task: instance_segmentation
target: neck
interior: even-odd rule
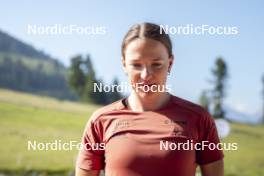
[[[142,97],[135,93],[131,93],[131,94],[128,98],[128,108],[131,110],[139,112],[150,111],[156,110],[161,108],[165,105],[167,104],[170,99],[170,94],[166,92],[165,93],[157,94],[156,94],[149,96]]]

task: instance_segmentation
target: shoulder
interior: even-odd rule
[[[182,98],[175,96],[172,97],[174,106],[179,108],[194,115],[197,119],[199,121],[213,121],[213,119],[210,114],[206,109],[201,106],[197,104]]]
[[[175,96],[172,97],[173,101],[172,99],[174,105],[179,107],[180,108],[190,111],[194,113],[202,115],[203,114],[207,112],[203,107],[197,104],[185,99]]]
[[[216,129],[215,122],[213,118],[210,114],[206,109],[199,105],[184,99],[177,97],[173,96],[174,101],[174,105],[179,108],[184,109],[184,111],[188,112],[188,114],[191,114],[189,120],[193,122],[192,124],[195,126],[198,131],[199,140],[204,139],[211,135],[217,136],[216,133]]]
[[[105,115],[113,113],[120,110],[124,109],[125,107],[123,103],[124,98],[119,100],[114,102],[110,104],[104,106],[98,109],[92,113],[92,115],[89,120],[93,122],[94,122],[100,119],[100,117],[104,116]]]

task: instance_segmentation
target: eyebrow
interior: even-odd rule
[[[158,57],[159,58],[152,59],[152,61],[157,61],[164,60],[162,58]],[[137,59],[130,60],[133,62],[136,61],[134,62],[139,61],[142,59],[137,58]]]
[[[153,61],[157,61],[162,60],[164,59],[161,59],[159,56],[158,58],[153,59]]]

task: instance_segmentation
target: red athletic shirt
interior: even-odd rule
[[[82,144],[88,146],[80,151],[77,160],[77,167],[87,170],[105,170],[105,176],[194,176],[197,165],[202,165],[219,160],[223,158],[223,151],[216,148],[212,150],[207,145],[201,150],[190,149],[185,150],[179,147],[174,147],[180,143],[202,143],[202,141],[207,141],[216,144],[220,142],[217,133],[215,124],[208,112],[198,105],[182,99],[175,96],[171,96],[170,101],[162,108],[155,111],[135,112],[128,110],[124,99],[106,106],[96,111],[89,120],[85,129],[82,140]]]

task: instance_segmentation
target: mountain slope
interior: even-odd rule
[[[0,87],[5,88],[22,91],[43,95],[51,96],[63,99],[75,99],[76,95],[72,92],[70,90],[67,84],[67,70],[62,63],[41,51],[36,50],[34,47],[27,44],[15,38],[4,32],[0,31]]]
[[[15,38],[4,32],[0,30],[0,52],[14,53],[25,56],[33,58],[46,59],[52,59],[50,56],[41,51],[36,50],[33,46],[27,44]]]

